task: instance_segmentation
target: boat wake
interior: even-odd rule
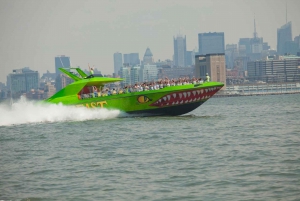
[[[79,107],[65,106],[61,104],[49,104],[39,103],[34,101],[30,101],[23,97],[21,99],[14,103],[10,106],[7,104],[0,104],[0,126],[6,126],[22,124],[33,123],[55,122],[72,121],[79,121],[94,120],[96,119],[101,120],[110,119],[118,117],[123,114],[119,110],[97,109],[88,109],[84,107]]]

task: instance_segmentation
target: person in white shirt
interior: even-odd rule
[[[210,75],[209,77],[208,73],[206,73],[206,78],[205,82],[210,82]]]

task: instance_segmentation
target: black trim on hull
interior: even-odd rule
[[[192,111],[204,103],[206,101],[200,101],[202,102],[198,102],[180,105],[167,107],[152,109],[136,111],[126,112],[129,114],[136,114],[139,116],[173,116],[182,115]]]

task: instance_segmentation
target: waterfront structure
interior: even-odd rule
[[[199,53],[200,55],[213,54],[225,53],[225,47],[224,32],[212,32],[214,33],[208,32],[210,33],[199,33],[198,35]]]
[[[140,82],[145,82],[156,81],[158,78],[158,69],[156,65],[154,64],[146,64],[142,66],[140,70]]]
[[[300,57],[298,56],[293,56],[287,55],[289,56],[280,56],[279,58],[269,57],[268,56],[266,60],[255,61],[251,61],[247,63],[248,79],[251,81],[278,82],[291,82],[300,81],[300,68],[299,70],[300,62]]]
[[[287,23],[281,27],[282,28],[277,29],[277,52],[279,55],[283,55],[288,52],[286,52],[286,43],[292,41],[292,24],[293,23],[289,22]]]
[[[173,38],[174,44],[174,66],[177,67],[186,67],[186,61],[187,63],[186,56],[186,36],[183,37],[182,35],[177,35],[176,39],[175,37]]]
[[[59,68],[69,68],[71,67],[70,62],[70,57],[66,57],[65,55],[61,55],[56,57],[55,58],[55,72],[56,76],[60,75],[61,74],[61,70],[60,72]]]
[[[122,53],[117,52],[115,53],[114,54],[114,73],[117,74],[118,74],[119,71],[122,66],[123,66]]]
[[[29,70],[31,69],[29,67],[25,67],[21,69],[17,69],[13,70],[13,73],[9,74],[7,77],[7,85],[12,94],[17,94],[26,93],[32,90],[37,90],[39,86],[39,75],[38,71]]]
[[[265,95],[286,94],[291,94],[300,93],[300,83],[298,82],[292,82],[288,83],[253,83],[234,85],[227,85],[225,93],[220,96],[224,96],[228,95],[231,96],[235,96],[246,95],[244,96],[251,95]]]
[[[143,58],[143,64],[153,64],[154,63],[153,56],[153,55],[149,47],[147,47],[146,51]]]
[[[195,75],[196,77],[200,77],[204,80],[205,80],[206,74],[207,72],[210,77],[212,82],[213,81],[220,82],[224,83],[225,89],[226,85],[226,75],[225,58],[225,54],[209,54],[205,55],[199,55],[195,56]]]
[[[138,65],[140,65],[139,53],[128,53],[130,54],[125,54],[123,55],[124,59],[124,62],[125,66],[130,66],[130,67]]]

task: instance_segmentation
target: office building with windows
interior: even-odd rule
[[[213,81],[220,82],[224,83],[224,87],[222,89],[226,89],[226,75],[225,58],[225,54],[209,54],[205,55],[196,55],[195,58],[195,75],[196,77],[200,77],[204,80],[205,80],[206,74],[207,72],[210,77],[212,82]]]
[[[13,73],[9,74],[7,77],[7,84],[8,88],[12,93],[13,95],[16,94],[26,93],[32,90],[37,90],[39,87],[39,75],[38,71],[29,70],[31,69],[29,67],[25,67],[21,69],[17,69],[13,70]]]
[[[138,65],[140,65],[139,53],[128,53],[130,54],[125,54],[123,55],[124,59],[124,65],[126,66],[130,66],[130,67]]]
[[[117,76],[119,72],[121,67],[123,66],[122,53],[117,52],[115,53],[114,54],[114,72]]]
[[[140,82],[145,82],[156,81],[158,78],[158,69],[156,65],[152,64],[146,64],[142,66],[140,70]]]
[[[124,66],[120,68],[119,74],[122,79],[125,79],[122,81],[121,82],[123,86],[129,85],[131,84],[131,80],[130,73],[131,67],[124,67]]]
[[[283,55],[288,52],[286,52],[286,43],[292,41],[292,24],[293,23],[289,22],[287,23],[281,27],[282,28],[277,29],[277,51],[278,55]]]
[[[255,61],[251,61],[247,63],[248,79],[251,81],[277,82],[299,82],[300,80],[300,57],[298,56],[293,56],[289,55],[287,56],[279,56],[279,58],[269,57],[268,56],[266,60]]]
[[[174,36],[174,66],[177,67],[186,67],[187,63],[186,54],[186,36],[183,37],[182,35],[177,35],[176,39]]]
[[[212,32],[214,33],[208,32],[210,33],[199,33],[198,36],[199,54],[199,55],[214,54],[220,54],[225,53],[225,47],[224,32]]]
[[[70,62],[70,57],[66,57],[65,55],[62,55],[55,57],[55,72],[57,77],[58,75],[62,74],[60,70],[58,69],[61,68],[69,68],[71,67]]]

